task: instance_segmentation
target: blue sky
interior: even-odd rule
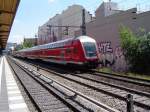
[[[94,14],[94,12],[103,1],[109,1],[107,0],[20,0],[20,2],[16,16],[12,27],[8,41],[9,42],[15,42],[19,43],[22,42],[23,38],[26,37],[26,38],[33,37],[37,34],[38,30],[38,27],[46,22],[50,18],[57,14],[57,13],[61,13],[63,10],[67,9],[68,6],[75,4],[79,4],[85,7],[90,13]],[[111,0],[119,3],[120,8],[123,9],[131,8],[136,6],[140,9],[145,8],[150,9],[150,0]]]

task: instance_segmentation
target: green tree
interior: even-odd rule
[[[120,32],[121,44],[125,57],[125,58],[129,65],[130,70],[135,72],[139,72],[143,73],[150,72],[150,65],[149,67],[150,61],[150,36],[149,32],[148,34],[139,35],[141,36],[134,35],[130,29],[124,26],[122,26]]]
[[[27,41],[25,40],[22,45],[23,45],[24,50],[25,48],[29,48],[34,46],[32,42],[31,41]]]

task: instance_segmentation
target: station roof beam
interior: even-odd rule
[[[20,0],[0,0],[0,48],[5,48],[6,46],[6,45],[10,32],[14,19],[14,18],[16,14],[17,9],[20,2]]]

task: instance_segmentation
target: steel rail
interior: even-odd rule
[[[109,86],[117,88],[123,90],[134,93],[140,95],[145,96],[150,98],[150,93],[146,92],[144,92],[133,89],[121,86],[120,85],[112,84],[102,81],[89,78],[75,74],[70,74],[81,78],[88,80],[98,83],[99,83]]]
[[[132,80],[134,81],[133,82],[136,81],[135,83],[138,84],[136,82],[138,81],[141,81],[141,85],[142,83],[148,86],[150,86],[150,80],[138,78],[133,77],[129,76],[126,76],[118,75],[114,73],[110,73],[97,71],[95,70],[91,70],[91,72],[100,73],[102,73],[99,75],[104,74],[105,74],[105,77],[107,74],[108,77],[111,76],[109,77],[114,76],[114,80],[115,78],[115,77],[119,79],[119,81],[121,77],[122,78],[125,78],[127,80],[129,79]],[[129,81],[131,82],[132,82],[132,81]],[[119,78],[119,77],[120,77],[120,78]]]
[[[108,75],[111,74],[109,75],[113,75],[119,77],[125,78],[129,79],[127,78],[131,79],[141,81],[150,83],[150,80],[139,78],[134,77],[130,76],[121,75],[113,73],[109,73],[95,70],[92,70],[99,73],[109,74]]]
[[[108,95],[119,99],[119,100],[126,101],[127,100],[126,97],[123,97],[117,94],[112,93],[104,90],[102,89],[97,88],[93,86],[89,85],[86,84],[75,80],[62,75],[61,74],[54,71],[49,70],[49,69],[38,66],[40,69],[47,71],[54,74],[58,75],[63,78],[68,79],[66,80],[72,81],[81,85],[85,86],[89,88],[93,88],[92,89],[97,91],[100,92],[101,92]],[[150,109],[150,105],[144,104],[140,102],[138,102],[134,100],[134,105],[147,109]],[[37,66],[33,64],[29,64],[31,65],[36,67]],[[145,95],[147,94],[149,96],[146,92]]]
[[[144,82],[141,82],[127,79],[123,79],[119,77],[115,77],[111,76],[111,73],[110,75],[106,75],[97,73],[93,73],[93,75],[105,77],[111,79],[113,79],[119,81],[130,83],[135,84],[141,86],[150,87],[150,83],[145,82],[147,83]]]
[[[7,60],[13,73],[17,78],[19,82],[25,91],[32,103],[38,111],[38,112],[42,112],[38,105],[34,99],[25,86],[22,81],[19,77],[18,75],[11,64],[10,60],[8,58]]]
[[[80,76],[74,73],[70,73],[68,74],[72,75],[83,78],[87,80],[88,80],[99,83],[110,86],[120,89],[127,91],[132,92],[136,94],[142,95],[143,96],[150,97],[150,93],[146,92],[139,91],[134,89],[129,88],[114,84],[111,84],[103,81],[92,79],[82,76]],[[38,66],[39,68],[44,70],[48,70],[50,69],[39,67],[41,66]],[[29,64],[36,67],[37,66],[33,64],[28,62],[24,62],[26,63],[30,63]],[[67,72],[69,71],[62,70],[62,71]],[[93,73],[92,74],[93,76]]]
[[[126,101],[128,99],[125,97],[123,97],[117,94],[106,91],[102,89],[97,88],[93,86],[89,85],[86,84],[75,80],[67,77],[65,76],[63,76],[59,73],[53,71],[47,70],[49,69],[42,68],[42,69],[57,75],[59,75],[59,76],[71,81],[82,85],[86,87],[91,88],[94,90],[99,91],[97,92],[101,92],[108,95],[119,99],[123,101]],[[150,105],[144,104],[140,102],[138,102],[134,100],[133,99],[134,105],[147,109],[150,109]],[[148,95],[149,97],[149,94]]]
[[[38,82],[42,87],[44,87],[46,90],[50,91],[50,93],[52,93],[54,96],[56,96],[58,99],[61,100],[63,103],[66,104],[69,108],[71,108],[74,112],[80,112],[80,110],[79,110],[75,107],[70,104],[69,102],[66,102],[64,99],[61,98],[61,97],[48,88],[48,87],[47,87],[39,81],[37,79],[35,79],[35,77],[34,77],[29,72],[26,71],[26,69],[23,69],[20,65],[17,64],[16,62],[15,62],[13,60],[14,64],[16,64],[18,67],[21,68],[24,72],[27,73],[29,76],[32,77],[35,81]],[[42,112],[40,108],[32,96],[30,94],[25,86],[25,85],[22,86],[25,87],[25,90],[26,90],[30,98],[31,98],[31,100],[39,112]],[[11,65],[11,62],[8,63]],[[13,69],[13,71],[15,70]],[[23,84],[23,83],[20,83]],[[17,74],[17,73],[15,72]],[[12,61],[12,60],[11,60]],[[12,67],[12,66],[11,66]],[[19,77],[18,77],[19,78]],[[20,79],[19,79],[20,80]],[[22,81],[21,81],[22,82]]]
[[[134,84],[141,86],[150,87],[150,81],[148,80],[141,79],[137,78],[132,78],[131,76],[131,78],[127,76],[123,77],[125,76],[115,75],[117,74],[111,74],[103,72],[99,72],[94,70],[85,70],[91,73],[93,74],[91,75],[101,76],[106,78],[113,79],[118,81],[119,80],[120,81],[129,83]],[[32,65],[32,63],[31,62],[27,62],[25,63],[30,63]],[[36,65],[33,65],[34,66],[36,67]],[[80,69],[83,70],[85,69]],[[121,79],[124,78],[126,79]],[[140,82],[141,81],[143,82]]]
[[[106,110],[110,111],[111,112],[120,112],[118,111],[117,110],[110,107],[95,100],[85,95],[80,92],[76,91],[69,87],[62,84],[55,80],[45,76],[37,72],[38,74],[40,75],[35,75],[35,76],[40,78],[44,81],[49,84],[51,84],[51,82],[54,82],[63,87],[69,90],[70,91],[74,92],[77,96],[78,95],[91,102],[94,104],[96,104],[96,105],[101,107],[105,109]],[[29,71],[33,73],[34,72],[35,72],[37,71],[31,70]],[[17,65],[20,67],[18,64]]]

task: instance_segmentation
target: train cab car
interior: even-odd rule
[[[98,62],[98,51],[96,43],[96,41],[90,37],[86,36],[81,36],[77,38],[73,41],[76,42],[74,48],[74,49],[79,50],[77,53],[77,50],[75,54],[73,55],[76,55],[72,57],[74,57],[74,62],[79,61],[78,65],[79,64],[81,64],[86,66],[90,66],[92,67],[97,66]],[[78,59],[77,61],[75,57],[78,57]]]
[[[66,39],[64,40],[59,41],[46,44],[37,46],[31,48],[25,49],[18,51],[17,50],[17,55],[21,57],[33,59],[40,59],[45,61],[54,62],[52,63],[67,64],[71,64],[83,66],[92,67],[92,68],[97,66],[98,64],[99,59],[98,58],[98,51],[96,42],[93,38],[86,36],[78,36],[80,37]]]

